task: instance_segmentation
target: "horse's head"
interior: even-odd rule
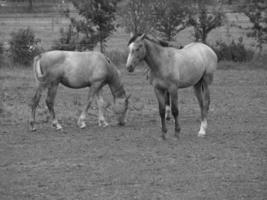
[[[118,121],[118,124],[122,126],[125,125],[126,121],[126,118],[129,105],[129,101],[130,95],[127,96],[122,98],[119,98],[115,99],[114,107],[113,108],[114,114],[115,114]]]
[[[129,54],[127,60],[126,67],[129,72],[133,72],[137,64],[138,65],[145,57],[146,53],[145,42],[144,43],[145,34],[143,34],[139,36],[133,36],[130,40],[128,44],[129,50]]]

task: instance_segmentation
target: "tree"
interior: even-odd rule
[[[165,40],[171,41],[177,33],[186,28],[190,13],[190,10],[186,3],[179,0],[157,0],[153,5],[154,26],[157,31],[162,35]]]
[[[76,27],[77,31],[82,33],[86,36],[83,38],[84,42],[85,42],[91,39],[98,41],[100,44],[100,48],[101,52],[104,52],[105,45],[107,37],[116,29],[115,21],[115,17],[116,7],[118,0],[71,0],[74,6],[77,10],[82,19],[76,19],[72,17],[71,20],[72,24]]]
[[[28,0],[28,10],[31,12],[33,9],[33,0]]]
[[[196,41],[200,41],[206,44],[206,40],[209,33],[214,29],[218,27],[222,26],[223,17],[223,13],[220,11],[220,7],[216,10],[210,11],[210,10],[206,4],[205,0],[198,0],[194,15],[190,16],[189,23],[193,26],[194,30],[194,36],[196,40]]]
[[[244,12],[244,13],[249,19],[252,24],[252,31],[248,33],[249,38],[250,37],[254,37],[256,39],[257,43],[257,47],[259,50],[259,55],[260,55],[263,49],[263,43],[267,42],[267,16],[266,12],[267,8],[267,4],[265,0],[249,0],[245,6]]]
[[[10,33],[11,37],[9,41],[11,57],[15,63],[18,63],[27,66],[29,66],[32,61],[34,57],[40,53],[39,49],[34,47],[40,46],[38,44],[41,40],[38,38],[36,38],[34,31],[30,28],[29,27],[25,29],[20,29]]]
[[[151,1],[149,0],[128,0],[124,6],[123,5],[119,13],[121,17],[121,23],[126,29],[128,33],[132,32],[133,34],[142,33],[146,33],[150,32],[152,28],[151,19]]]

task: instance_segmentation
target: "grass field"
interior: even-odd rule
[[[59,119],[64,127],[64,131],[58,132],[51,128],[48,121],[43,99],[37,112],[38,128],[37,132],[29,132],[27,124],[29,113],[28,103],[34,92],[34,79],[30,69],[19,69],[15,70],[4,68],[0,70],[0,79],[4,94],[5,113],[0,114],[0,200],[7,200],[82,199],[94,199],[98,200],[119,199],[151,199],[159,200],[187,199],[205,200],[221,199],[264,200],[267,195],[266,191],[267,179],[266,172],[267,140],[266,136],[267,122],[267,70],[218,70],[215,77],[214,83],[211,87],[211,107],[208,132],[206,138],[198,138],[197,133],[199,126],[199,107],[191,89],[179,90],[179,105],[182,130],[180,140],[174,140],[173,122],[168,122],[168,131],[167,141],[160,140],[160,124],[156,100],[151,87],[140,70],[133,74],[123,73],[123,80],[126,90],[132,94],[129,121],[125,127],[110,126],[106,128],[98,128],[97,123],[95,103],[87,120],[88,128],[81,130],[75,125],[79,113],[86,100],[87,90],[76,90],[60,87],[56,101],[56,111]],[[111,95],[106,88],[105,93],[105,99],[111,101]],[[109,122],[113,122],[112,113],[105,113]]]

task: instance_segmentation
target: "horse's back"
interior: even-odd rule
[[[51,77],[50,78],[59,81],[66,86],[78,88],[87,86],[94,82],[98,80],[104,80],[108,75],[108,62],[103,54],[99,52],[91,51],[85,52],[63,51],[56,50],[54,51],[49,51],[42,54],[40,60],[41,70]]]
[[[194,59],[198,59],[198,62],[203,65],[205,66],[205,70],[207,74],[212,74],[216,70],[217,66],[218,59],[216,53],[207,45],[203,43],[198,42],[192,43],[191,43],[187,45],[182,49],[188,53],[186,54]]]
[[[181,88],[190,87],[188,86],[194,85],[202,78],[206,78],[212,80],[213,74],[217,67],[217,57],[211,48],[204,44],[200,43],[190,43],[183,48],[179,50],[175,49],[169,49],[172,53],[173,57],[172,65],[170,65],[170,69],[167,71],[172,72],[170,76],[177,84]],[[211,83],[211,80],[206,82]]]

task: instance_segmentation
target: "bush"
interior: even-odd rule
[[[11,40],[9,41],[10,45],[10,49],[11,57],[13,62],[16,63],[24,65],[29,65],[32,61],[34,57],[35,56],[40,53],[41,49],[39,48],[35,48],[40,41],[40,39],[36,38],[34,32],[29,28],[25,28],[27,29],[20,29],[16,32],[12,32],[11,35]]]
[[[52,49],[59,50],[64,50],[71,51],[76,49],[76,41],[75,43],[76,34],[73,30],[73,28],[70,24],[68,28],[65,32],[64,28],[61,28],[60,31],[60,36],[59,40],[55,41],[53,47],[52,45]]]
[[[52,49],[57,50],[63,50],[70,51],[79,50],[77,51],[91,50],[95,47],[97,43],[96,36],[86,36],[82,34],[80,34],[75,30],[74,26],[70,24],[66,30],[63,28],[60,29],[60,36],[59,40],[55,41],[53,47],[52,45]]]
[[[226,44],[225,42],[221,41],[217,41],[215,46],[213,48],[215,51],[218,57],[219,61],[222,60],[232,61],[237,62],[246,62],[252,60],[254,52],[251,50],[246,48],[243,42],[243,39],[244,38],[240,37],[237,42],[233,40],[232,41],[230,44]]]

